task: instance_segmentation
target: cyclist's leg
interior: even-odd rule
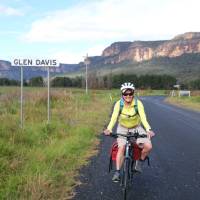
[[[152,148],[152,144],[150,139],[148,138],[138,138],[136,142],[139,146],[141,149],[142,147],[141,156],[141,160],[144,160],[150,152]],[[142,128],[144,127],[139,126],[136,128],[139,134],[142,135],[144,134],[147,135],[146,131]]]
[[[148,138],[139,138],[135,141],[142,150],[141,151],[141,156],[139,160],[136,160],[135,164],[134,169],[139,172],[142,172],[142,166],[144,162],[145,159],[150,152],[152,148],[151,140]],[[131,130],[132,132],[136,131],[141,135],[145,135],[143,134],[147,135],[146,131],[140,126],[139,126],[136,128]]]
[[[116,158],[116,170],[120,170],[124,160],[124,154],[125,146],[123,145],[119,146],[120,143],[118,141],[118,150]]]
[[[120,179],[120,170],[123,164],[124,160],[124,145],[120,145],[119,141],[118,143],[118,150],[116,158],[116,170],[112,179],[114,182],[118,182]]]
[[[122,137],[118,137],[117,139],[118,147],[118,151],[116,159],[116,169],[119,170],[121,169],[124,159],[124,153],[126,141],[126,139]],[[127,134],[127,130],[129,129],[123,127],[119,124],[118,123],[117,132],[117,133],[126,134]]]
[[[152,144],[148,142],[143,142],[145,143],[140,143],[139,145],[140,147],[142,144],[142,148],[140,160],[136,160],[135,164],[134,169],[139,172],[142,173],[142,167],[144,163],[144,162],[152,148]]]
[[[142,147],[141,156],[141,160],[145,160],[145,159],[148,155],[152,149],[152,146],[151,141],[146,141],[148,142],[144,142],[142,145],[143,149]]]

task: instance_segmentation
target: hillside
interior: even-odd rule
[[[140,62],[136,62],[124,61],[120,63],[114,65],[110,64],[105,65],[100,68],[97,65],[95,68],[96,71],[104,75],[109,73],[116,74],[122,73],[127,74],[135,74],[139,75],[152,74],[160,75],[162,74],[166,74],[174,76],[180,81],[188,81],[200,78],[200,54],[198,53],[196,54],[184,54],[180,56],[171,58],[169,57],[156,57],[151,59],[151,60]],[[90,67],[93,69],[94,71],[94,67]]]
[[[116,74],[117,73],[132,73],[140,75],[145,74],[167,74],[175,76],[179,81],[192,80],[200,77],[200,32],[188,32],[174,37],[170,40],[152,41],[136,41],[116,42],[104,49],[101,56],[88,57],[89,62],[88,71],[95,71],[99,73],[99,75],[104,75],[110,73]],[[53,76],[59,75],[60,76],[66,75],[67,76],[74,76],[77,74],[83,74],[84,68],[84,63],[80,62],[79,64],[60,64],[60,67],[56,69],[50,69]],[[8,61],[0,60],[0,77],[6,77],[19,80],[20,74],[19,68],[13,68]],[[30,68],[25,68],[24,75],[26,79],[39,75],[46,76],[46,69]]]

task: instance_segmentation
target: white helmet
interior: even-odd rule
[[[133,84],[129,82],[128,83],[124,83],[122,84],[120,90],[121,88],[122,93],[126,91],[128,89],[135,90],[135,88],[134,84]]]

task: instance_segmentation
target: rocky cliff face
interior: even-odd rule
[[[149,60],[155,57],[176,57],[186,53],[200,53],[200,33],[194,32],[190,32],[188,33],[182,34],[175,37],[174,39],[165,41],[146,41],[124,42],[118,42],[114,43],[110,46],[105,49],[102,54],[102,57],[104,57],[104,64],[116,64],[121,62],[127,60],[135,62],[141,62],[147,60]]]
[[[151,42],[147,41],[148,42],[142,41],[136,41],[134,42],[120,42],[114,43],[109,47],[108,47],[103,51],[102,56],[108,59],[105,59],[105,64],[111,63],[112,64],[118,63],[123,61],[126,60],[130,60],[138,62],[145,60],[149,60],[150,59],[154,56],[154,52],[156,48],[157,47],[165,41],[155,41]]]
[[[170,41],[166,42],[159,46],[156,50],[156,56],[160,56],[175,57],[183,55],[181,54],[190,53],[200,53],[200,33],[185,33],[187,34],[180,35],[176,37]]]

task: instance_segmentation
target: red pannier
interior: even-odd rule
[[[112,146],[110,152],[110,158],[109,169],[109,173],[111,169],[112,171],[113,162],[117,161],[116,160],[116,158],[118,150],[118,146],[117,141],[115,141]],[[135,142],[133,145],[133,151],[132,156],[133,154],[133,160],[139,160],[141,156],[141,150],[143,149],[139,148],[139,147]]]
[[[116,158],[118,150],[118,146],[117,141],[115,141],[112,146],[110,152],[109,168],[109,173],[113,168],[113,162],[117,161],[116,160]]]
[[[135,143],[133,145],[133,159],[135,160],[139,160],[141,157],[141,153],[142,149]]]
[[[115,141],[112,146],[110,154],[111,156],[112,161],[116,161],[116,158],[118,150],[118,145],[116,141]]]

